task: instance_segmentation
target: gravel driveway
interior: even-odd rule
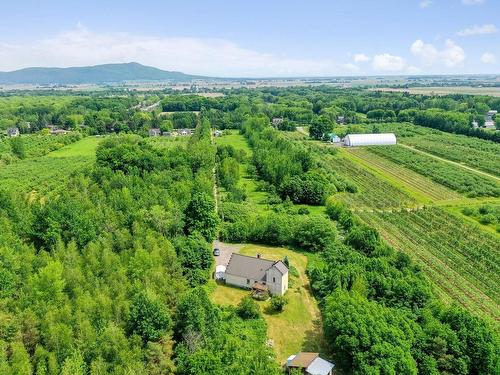
[[[220,256],[215,256],[216,265],[222,265],[227,266],[228,263],[231,256],[232,252],[238,253],[239,251],[243,246],[242,244],[238,244],[224,243],[217,240],[216,239],[213,243],[213,249],[218,248],[219,248],[220,252]]]

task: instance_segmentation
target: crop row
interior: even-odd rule
[[[473,311],[479,311],[495,319],[500,319],[499,304],[500,294],[496,287],[500,282],[499,260],[500,256],[500,247],[496,238],[481,231],[476,227],[438,208],[426,208],[421,210],[409,212],[379,213],[357,213],[361,218],[378,229],[384,238],[393,246],[399,250],[405,252],[417,260],[429,277],[441,290]]]
[[[500,186],[495,180],[464,169],[441,160],[435,159],[431,157],[400,146],[379,146],[377,147],[370,147],[369,150],[378,155],[385,157],[394,162],[402,165],[445,186],[470,197],[487,196],[500,197]]]

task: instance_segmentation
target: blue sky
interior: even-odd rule
[[[12,70],[29,66],[78,66],[103,63],[135,61],[165,69],[217,76],[302,76],[383,74],[500,73],[500,0],[280,0],[225,1],[219,0],[186,0],[180,1],[140,0],[81,0],[19,0],[0,2],[0,70]]]

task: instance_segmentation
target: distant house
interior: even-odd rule
[[[59,129],[55,128],[57,129],[51,131],[51,134],[54,135],[64,135],[69,133],[70,131],[63,129]]]
[[[12,137],[16,137],[20,135],[19,129],[16,127],[10,127],[12,128],[8,128],[6,132],[7,132],[7,136]]]
[[[344,124],[345,122],[345,117],[343,116],[337,116],[336,122],[339,124]]]
[[[282,123],[283,123],[284,119],[280,117],[278,118],[273,118],[272,120],[272,124],[275,128],[276,127]]]
[[[475,119],[474,121],[473,119],[472,124],[473,129],[477,129],[479,128],[479,124]]]
[[[299,352],[298,354],[292,355],[287,359],[286,368],[289,374],[293,369],[297,369],[304,374],[309,375],[330,375],[334,374],[334,370],[335,366],[334,364],[319,357],[319,353],[305,352]]]
[[[163,131],[162,136],[169,137],[173,136],[173,133],[171,132],[164,132]]]
[[[495,128],[495,122],[493,119],[494,116],[497,115],[498,111],[494,110],[491,110],[486,113],[485,118],[484,128],[493,129]]]
[[[178,129],[177,132],[177,134],[183,136],[192,135],[193,133],[193,129]]]
[[[161,133],[160,129],[156,128],[150,128],[148,132],[149,136],[160,136],[161,134]]]
[[[277,295],[284,295],[288,288],[288,269],[284,263],[280,260],[276,261],[261,258],[260,254],[254,257],[233,253],[229,261],[224,274],[226,284],[237,286],[242,288],[251,289],[259,291],[268,291],[272,294]]]

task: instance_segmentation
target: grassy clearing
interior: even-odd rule
[[[184,147],[187,143],[190,137],[185,136],[175,137],[166,137],[160,136],[158,137],[152,137],[146,138],[147,143],[149,143],[153,148],[158,149],[166,149],[178,147]]]
[[[8,190],[29,193],[27,192],[35,191],[40,194],[44,194],[56,188],[68,178],[73,172],[79,171],[93,163],[95,159],[95,151],[99,142],[103,138],[93,137],[88,137],[41,157],[37,158],[23,160],[0,168],[0,179],[2,182],[2,186]]]
[[[423,203],[433,202],[434,201],[460,199],[462,196],[454,191],[434,182],[430,179],[375,154],[364,148],[356,148],[342,149],[344,154],[351,156],[351,159],[370,169],[380,173],[383,177],[394,185],[404,190]]]
[[[251,205],[257,212],[261,212],[265,210],[267,205],[266,200],[268,196],[267,192],[259,191],[257,183],[254,177],[248,173],[248,169],[251,163],[253,153],[246,140],[243,136],[236,131],[225,131],[224,135],[215,138],[216,145],[231,145],[237,150],[243,150],[247,155],[245,163],[240,163],[240,166],[242,175],[240,180],[238,183],[238,187],[245,190],[247,197],[247,203]],[[220,192],[223,197],[226,192],[222,188]]]
[[[298,276],[289,275],[289,289],[286,295],[288,302],[283,312],[277,314],[268,310],[269,302],[258,302],[268,326],[268,336],[273,342],[277,358],[282,364],[289,355],[302,350],[322,352],[323,342],[319,310],[316,301],[312,295],[309,286],[309,282],[305,273],[308,260],[306,255],[289,249],[263,246],[259,245],[245,245],[240,249],[240,253],[254,256],[260,252],[265,259],[283,259],[286,255],[290,261],[290,265],[297,268]],[[211,296],[213,301],[218,304],[236,306],[244,296],[248,295],[249,291],[224,285],[218,285]]]
[[[376,228],[388,243],[398,250],[406,253],[420,265],[437,288],[438,294],[445,302],[456,301],[468,309],[480,315],[500,321],[500,292],[497,287],[500,283],[500,244],[498,237],[482,231],[478,226],[462,219],[440,208],[434,207],[409,212],[405,211],[377,213],[362,212],[357,215],[370,225]]]

